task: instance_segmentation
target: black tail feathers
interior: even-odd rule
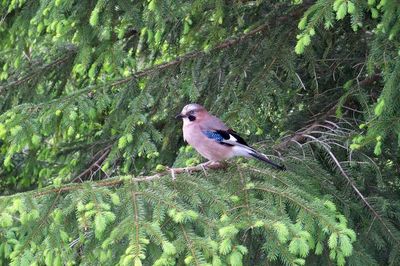
[[[287,168],[283,165],[279,165],[275,163],[270,160],[264,155],[260,153],[252,152],[248,153],[253,157],[271,165],[272,166],[276,169],[278,170],[285,171],[286,169]]]

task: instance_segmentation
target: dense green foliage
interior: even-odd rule
[[[145,1],[3,0],[0,6],[0,183],[0,265],[112,265],[204,265],[281,265],[397,265],[400,260],[400,89],[400,5],[394,0],[240,1]],[[231,161],[229,168],[197,173],[155,176],[150,181],[142,179],[156,171],[165,171],[165,165],[181,167],[197,164],[202,160],[193,150],[184,147],[179,122],[173,120],[174,115],[188,102],[200,102],[261,150],[284,163],[288,171],[277,172],[258,162],[240,159]]]

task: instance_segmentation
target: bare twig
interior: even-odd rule
[[[93,163],[85,170],[72,180],[72,182],[76,182],[78,180],[83,181],[82,178],[84,176],[90,172],[92,172],[95,167],[97,170],[101,168],[101,165],[108,155],[111,150],[112,145],[110,145],[105,148],[101,150],[92,157],[95,158],[100,154],[102,154],[97,158],[99,159],[95,159],[94,163]]]
[[[323,123],[333,125],[330,123],[326,122],[328,117],[335,113],[336,109],[336,104],[335,106],[331,108],[324,114],[319,118],[315,120],[312,124],[296,132],[291,136],[287,138],[273,148],[279,151],[283,151],[284,150],[289,146],[291,142],[297,143],[301,143],[306,139],[305,135],[307,135],[314,131],[316,128],[325,127],[331,128],[327,125],[323,125],[325,124]]]
[[[296,72],[295,74],[301,84],[302,88],[306,91],[307,90],[303,82],[300,77]]]

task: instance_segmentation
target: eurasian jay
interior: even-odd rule
[[[236,132],[229,128],[218,118],[208,113],[204,107],[198,104],[188,104],[183,109],[176,117],[183,120],[183,134],[184,140],[188,142],[193,147],[204,157],[213,162],[222,161],[236,156],[253,157],[271,165],[275,168],[284,171],[285,167],[277,164],[268,159],[267,156],[262,153],[257,151],[248,145]]]

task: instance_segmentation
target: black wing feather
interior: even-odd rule
[[[239,136],[234,130],[230,129],[226,131],[224,130],[216,130],[216,132],[222,136],[225,140],[229,140],[230,138],[230,136],[232,136],[238,141],[235,141],[243,145],[249,146],[242,137]]]

